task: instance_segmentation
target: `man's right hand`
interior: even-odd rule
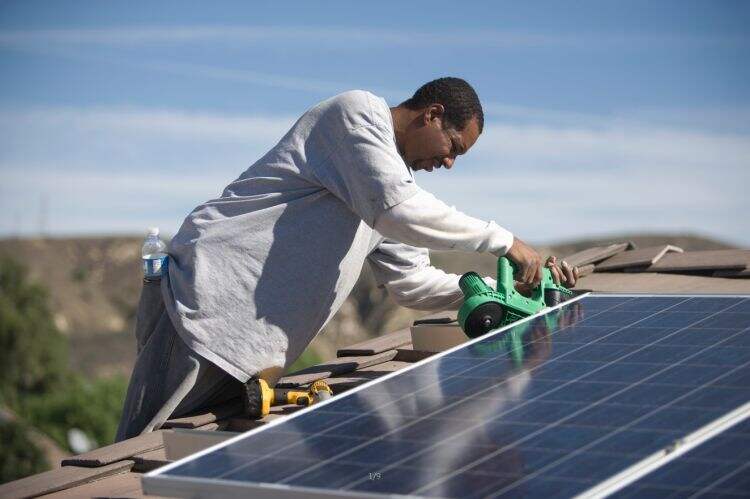
[[[538,286],[541,281],[542,275],[542,258],[539,253],[520,239],[515,236],[513,244],[505,256],[518,265],[519,270],[514,278],[518,281],[523,283],[532,285],[532,287]]]

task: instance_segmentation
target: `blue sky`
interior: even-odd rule
[[[485,107],[486,129],[476,146],[451,169],[418,174],[417,183],[464,212],[500,223],[528,241],[545,242],[630,231],[691,231],[750,246],[749,187],[750,175],[750,5],[740,2],[551,2],[529,7],[528,3],[384,2],[267,3],[231,2],[0,2],[0,235],[142,233],[151,224],[173,233],[193,206],[213,197],[272,146],[303,111],[329,96],[353,88],[369,89],[396,105],[427,80],[444,75],[462,76],[475,86]]]

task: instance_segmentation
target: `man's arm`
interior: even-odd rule
[[[506,254],[513,244],[514,238],[512,234],[492,221],[486,222],[465,214],[439,200],[435,196],[416,186],[416,192],[413,196],[385,211],[376,218],[374,229],[384,236],[414,246],[437,250],[491,253],[498,257]]]
[[[432,266],[427,249],[416,247],[386,239],[367,257],[378,285],[384,287],[397,304],[409,308],[428,311],[449,310],[457,310],[463,303],[463,294],[458,285],[459,275],[445,272]],[[549,257],[544,265],[552,271],[555,282],[570,287],[574,286],[578,278],[577,268],[566,265],[562,268],[558,266],[555,257]],[[523,294],[530,295],[532,288],[521,283],[516,283],[517,290]],[[492,288],[496,289],[496,281],[490,277],[483,277],[484,281]]]
[[[516,277],[519,281],[536,285],[541,279],[541,256],[534,250],[512,234],[492,221],[486,222],[465,214],[439,200],[434,195],[415,186],[416,193],[404,201],[384,211],[376,218],[374,228],[381,234],[391,239],[415,246],[439,250],[490,253],[498,257],[505,255],[518,264],[520,271]]]
[[[458,285],[459,275],[448,273],[431,266],[428,250],[385,239],[367,258],[372,268],[377,284],[385,288],[397,304],[406,307],[426,311],[449,310],[457,310],[463,302],[463,295]],[[492,278],[485,278],[486,282],[494,288],[496,283]]]

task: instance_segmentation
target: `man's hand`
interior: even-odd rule
[[[517,264],[519,269],[515,279],[521,283],[528,284],[533,288],[539,285],[542,277],[542,256],[520,239],[516,237],[511,248],[505,255],[512,261]]]
[[[544,265],[549,268],[554,282],[559,285],[561,284],[568,288],[574,287],[579,277],[578,267],[571,266],[563,260],[558,267],[556,256],[550,256]]]

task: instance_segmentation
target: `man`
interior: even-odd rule
[[[195,208],[171,242],[168,276],[161,281],[162,300],[148,298],[147,293],[154,293],[154,282],[144,289],[137,327],[139,349],[117,437],[118,441],[157,428],[169,417],[181,415],[241,394],[241,384],[256,375],[273,384],[342,305],[355,283],[366,260],[371,265],[377,281],[401,305],[422,310],[459,308],[462,297],[457,277],[430,266],[428,249],[484,252],[507,256],[521,267],[517,279],[528,286],[540,282],[542,258],[536,251],[495,223],[478,220],[449,207],[416,185],[412,172],[448,168],[472,147],[483,130],[483,112],[477,95],[469,84],[459,78],[442,78],[423,85],[410,100],[390,109],[383,99],[364,91],[350,91],[322,102],[305,113],[277,145],[225,189],[221,196]],[[549,262],[556,280],[573,286],[577,270]]]

